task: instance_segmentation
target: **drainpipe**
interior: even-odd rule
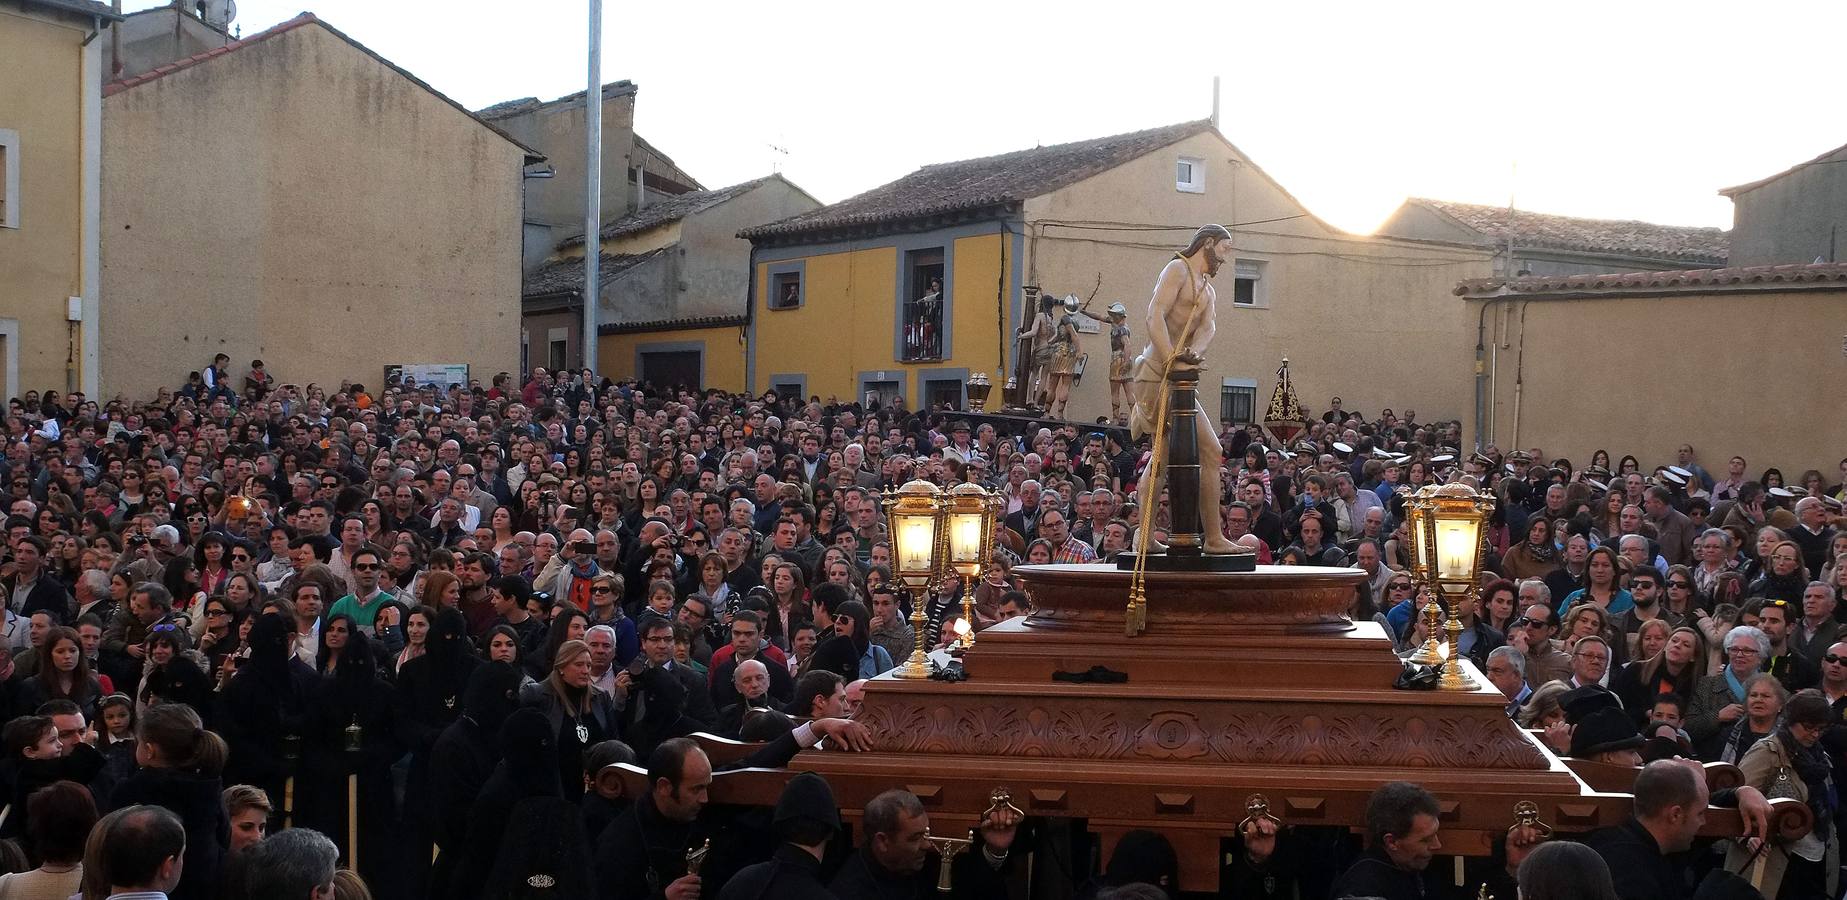
[[[1520,445],[1520,427],[1523,386],[1524,338],[1524,325],[1527,306],[1530,301],[1522,303],[1520,310],[1520,341],[1516,361],[1516,382],[1514,392],[1514,402],[1511,449],[1517,449]]]
[[[1481,452],[1485,446],[1484,435],[1484,425],[1487,410],[1485,352],[1484,338],[1486,313],[1493,304],[1493,300],[1485,300],[1478,315],[1477,342],[1475,346],[1474,372],[1475,376],[1475,452]]]
[[[585,97],[586,115],[586,155],[585,272],[582,317],[582,352],[580,366],[600,375],[597,357],[598,307],[600,303],[600,241],[602,146],[601,25],[602,21],[602,0],[589,0],[588,45],[588,84]]]

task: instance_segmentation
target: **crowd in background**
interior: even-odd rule
[[[288,385],[255,365],[236,389],[222,356],[179,391],[140,403],[45,391],[10,400],[0,478],[7,513],[0,643],[1,788],[14,803],[0,836],[32,836],[39,793],[74,782],[96,809],[148,828],[165,808],[185,830],[174,896],[209,897],[238,884],[239,826],[224,786],[243,799],[246,825],[313,834],[384,897],[468,897],[534,874],[542,845],[572,847],[545,877],[595,879],[583,897],[710,896],[783,843],[814,838],[813,803],[781,823],[715,816],[681,788],[712,773],[687,735],[702,731],[761,744],[759,764],[779,765],[816,741],[863,747],[867,735],[851,719],[863,681],[954,638],[963,585],[943,583],[915,634],[910,595],[895,582],[881,495],[913,479],[986,485],[1003,497],[1001,527],[971,602],[978,629],[1031,611],[1010,570],[1021,563],[1108,561],[1136,544],[1146,447],[1113,428],[1050,422],[1024,427],[955,411],[647,387],[566,371],[462,385]],[[1352,614],[1379,621],[1406,652],[1426,638],[1404,530],[1404,495],[1428,483],[1466,478],[1500,498],[1484,547],[1486,586],[1459,645],[1509,695],[1511,712],[1564,752],[1589,753],[1595,702],[1562,693],[1604,685],[1631,731],[1754,771],[1751,754],[1780,747],[1807,779],[1847,707],[1847,644],[1836,650],[1842,611],[1841,473],[1749,474],[1741,457],[1707,472],[1689,447],[1656,466],[1599,451],[1580,467],[1535,448],[1463,452],[1459,423],[1343,411],[1338,403],[1294,441],[1226,422],[1223,526],[1269,564],[1355,565],[1367,573]],[[840,897],[858,896],[839,879],[922,883],[924,855],[891,842],[925,814],[896,790],[847,866],[826,866]],[[966,897],[1006,875],[1017,822],[1001,817],[957,872]],[[709,831],[723,860],[700,877],[674,876],[664,861]],[[617,762],[645,767],[656,792],[636,798],[597,777]],[[1819,690],[1827,728],[1798,722]],[[1815,781],[1806,795],[1833,818],[1834,807]],[[1165,536],[1168,508],[1157,502],[1152,529]],[[49,860],[29,838],[25,866]]]

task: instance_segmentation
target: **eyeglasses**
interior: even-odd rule
[[[1847,658],[1837,654],[1829,653],[1824,656],[1824,662],[1830,664],[1847,664]]]
[[[232,554],[230,558],[233,562],[248,561],[252,558],[247,554]]]
[[[1395,581],[1388,584],[1391,590],[1409,590],[1414,586],[1408,582],[1399,582]]]
[[[1728,654],[1732,656],[1760,656],[1761,652],[1758,648],[1739,645],[1729,649]]]
[[[380,568],[379,563],[355,563],[350,567],[356,571],[372,571]]]
[[[1688,582],[1680,580],[1670,580],[1667,585],[1669,589],[1689,589],[1693,586]]]
[[[176,632],[180,630],[178,624],[166,623],[153,625],[149,630],[152,633],[159,633]]]
[[[614,594],[614,591],[612,587],[598,585],[600,586],[594,586],[590,589],[590,593],[595,594]]]

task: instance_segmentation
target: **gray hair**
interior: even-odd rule
[[[110,578],[108,574],[99,569],[90,569],[83,572],[79,577],[79,582],[90,590],[93,596],[108,596]]]
[[[1490,662],[1496,659],[1504,659],[1523,679],[1526,672],[1526,657],[1520,650],[1508,645],[1503,645],[1490,652],[1486,660]]]
[[[244,851],[243,868],[248,896],[279,897],[309,897],[318,889],[330,885],[334,879],[339,853],[332,840],[312,829],[297,827],[277,832]]]
[[[586,637],[590,634],[600,632],[606,634],[613,644],[617,642],[617,634],[614,628],[605,624],[600,624],[593,626],[586,630]]]
[[[1750,639],[1758,650],[1761,656],[1768,657],[1771,651],[1771,643],[1766,634],[1756,626],[1740,625],[1730,630],[1725,637],[1723,644],[1723,648],[1728,654],[1738,642]]]
[[[735,509],[741,505],[754,515],[756,510],[754,502],[746,498],[739,497],[731,501],[730,508]]]
[[[1536,590],[1539,601],[1549,605],[1552,598],[1550,589],[1541,579],[1533,578],[1521,582],[1516,589],[1516,596],[1530,586]]]
[[[1730,533],[1720,528],[1708,528],[1699,535],[1700,540],[1713,537],[1720,539],[1723,547],[1729,549],[1732,544],[1732,538]]]
[[[130,595],[132,597],[134,593],[142,593],[146,594],[150,603],[163,610],[171,610],[173,603],[173,599],[169,591],[159,583],[151,581],[145,581],[135,585]]]
[[[1637,534],[1629,534],[1623,536],[1619,542],[1619,549],[1625,549],[1633,541],[1638,541],[1642,543],[1644,550],[1647,550],[1648,540],[1645,536]]]

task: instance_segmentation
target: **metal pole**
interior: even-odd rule
[[[602,160],[601,53],[602,0],[589,0],[588,51],[588,85],[585,97],[586,111],[586,139],[585,278],[581,297],[583,305],[581,367],[598,372],[597,351],[598,310],[600,300],[600,231]]]

